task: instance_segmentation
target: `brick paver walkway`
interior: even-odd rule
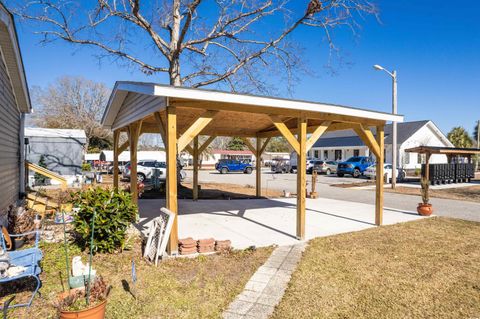
[[[282,298],[291,276],[297,265],[307,244],[301,242],[300,244],[289,246],[282,246],[275,249],[267,261],[256,272],[247,283],[242,293],[230,304],[228,309],[223,314],[224,319],[247,318],[252,319],[268,318],[273,313],[275,306],[279,303]]]

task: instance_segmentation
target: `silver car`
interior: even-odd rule
[[[307,168],[307,173],[312,174],[313,171],[316,171],[318,173],[323,173],[327,175],[329,175],[333,173],[336,173],[337,169],[337,164],[339,164],[335,161],[326,161],[318,160],[313,163],[313,164],[308,170]]]

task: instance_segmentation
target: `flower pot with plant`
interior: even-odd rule
[[[417,211],[420,215],[425,216],[430,216],[433,212],[433,208],[431,204],[429,202],[430,198],[429,197],[429,188],[430,184],[427,178],[422,176],[421,181],[421,187],[422,203],[419,203],[417,207]]]
[[[65,292],[60,295],[55,305],[59,312],[59,319],[103,319],[105,316],[107,300],[111,287],[107,285],[103,278],[99,276],[95,280],[90,287],[84,287],[70,290]]]

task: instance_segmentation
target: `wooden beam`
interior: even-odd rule
[[[305,239],[305,228],[306,206],[306,144],[307,140],[306,137],[307,121],[305,116],[298,117],[298,143],[299,145],[297,155],[297,221],[296,234],[298,238],[302,240]]]
[[[127,139],[127,141],[123,143],[123,144],[118,147],[118,152],[119,154],[126,150],[129,146],[129,142]]]
[[[130,124],[128,130],[128,134],[130,153],[130,191],[132,195],[132,199],[135,204],[138,204],[138,192],[137,169],[137,156],[138,140],[141,128],[141,122],[135,122]]]
[[[192,193],[194,201],[198,200],[198,173],[199,149],[198,136],[195,136],[193,142],[193,189]]]
[[[119,156],[119,141],[120,131],[116,129],[113,133],[113,149],[114,147],[113,154],[114,152],[113,159],[113,186],[115,191],[118,191],[119,181],[119,166],[118,168],[119,162],[118,160]]]
[[[261,140],[260,138],[256,138],[256,146],[255,153],[254,153],[256,157],[256,194],[257,198],[262,196],[261,187],[262,189],[261,180],[261,163],[262,145]]]
[[[216,136],[213,135],[209,137],[199,148],[199,155],[203,153],[206,149],[216,137]]]
[[[160,112],[155,112],[154,115],[157,124],[158,130],[162,138],[165,148],[166,148],[166,137],[165,126],[163,122],[161,117]],[[187,152],[193,155],[193,149],[190,145],[186,145],[184,148]],[[177,131],[177,133],[177,138],[179,135]]]
[[[160,112],[155,112],[154,115],[159,131],[160,134],[165,147],[166,149],[166,137],[165,126],[163,122],[161,117]]]
[[[263,114],[268,115],[272,114],[281,116],[285,116],[297,118],[302,114],[310,119],[316,119],[334,121],[357,123],[367,123],[373,126],[384,124],[385,120],[379,120],[357,116],[334,114],[325,112],[325,113],[310,111],[285,109],[279,108],[266,107],[257,105],[250,105],[235,103],[222,103],[207,101],[197,101],[178,98],[171,98],[170,101],[171,105],[174,106],[189,108],[204,109],[224,111],[232,111],[256,114]]]
[[[384,161],[384,126],[377,126],[377,130],[376,143],[378,143],[379,149],[379,154],[376,159],[376,194],[375,217],[375,224],[379,226],[383,224],[383,215],[384,193],[384,171],[383,167]]]
[[[257,151],[257,150],[252,144],[248,138],[241,138],[247,147],[252,153],[256,155]]]
[[[374,154],[378,159],[381,156],[379,147],[379,143],[375,140],[375,137],[369,128],[364,127],[362,124],[357,124],[354,128],[354,130],[362,140],[369,148]]]
[[[176,108],[171,106],[167,106],[167,118],[166,137],[167,145],[166,149],[167,171],[167,189],[166,204],[167,208],[175,214],[167,249],[170,254],[176,254],[178,251],[178,214],[177,191],[177,123]]]
[[[177,141],[177,151],[180,152],[192,141],[194,137],[198,135],[213,119],[218,112],[219,111],[206,111],[191,125],[188,128]]]
[[[271,138],[269,136],[265,141],[261,147],[260,152],[260,154],[263,154],[264,150],[265,152],[266,147],[268,144]],[[258,136],[257,139],[260,139]]]
[[[331,123],[330,121],[325,121],[314,130],[311,135],[308,139],[306,143],[306,151],[308,152],[319,138],[320,138],[322,134],[326,132]]]
[[[299,143],[295,137],[292,133],[284,123],[279,116],[275,115],[270,115],[271,120],[278,130],[292,147],[297,153],[297,154],[300,153],[300,148]],[[306,125],[305,128],[306,130]]]

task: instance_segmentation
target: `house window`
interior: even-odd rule
[[[324,157],[323,155],[325,161],[326,160],[328,159],[328,150],[324,150]]]
[[[384,158],[383,159],[385,164],[386,162],[386,149],[384,149]]]
[[[335,155],[335,160],[337,161],[342,160],[342,150],[336,150],[334,151]]]
[[[319,152],[320,151],[316,150],[314,152],[314,158],[318,158],[319,156]]]
[[[405,153],[404,157],[405,161],[406,166],[407,165],[410,164],[410,153]]]
[[[358,157],[360,155],[360,151],[358,149],[354,149],[353,151],[353,155],[354,157]]]
[[[417,156],[417,162],[418,164],[422,164],[422,157],[420,153],[418,153]]]

